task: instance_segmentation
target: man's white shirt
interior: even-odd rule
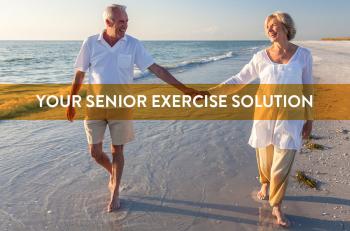
[[[89,37],[84,41],[76,60],[75,65],[75,69],[88,73],[88,84],[129,84],[133,82],[134,74],[134,64],[143,72],[155,62],[149,53],[148,53],[140,41],[128,35],[126,35],[122,38],[112,47],[104,40],[103,33]]]

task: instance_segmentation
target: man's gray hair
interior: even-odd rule
[[[103,14],[103,20],[106,21],[107,19],[112,21],[114,20],[114,16],[113,12],[118,9],[122,11],[126,12],[126,9],[127,7],[123,5],[113,4],[108,6],[107,6],[104,11]]]

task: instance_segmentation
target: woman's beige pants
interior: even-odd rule
[[[270,145],[265,148],[260,148],[256,149],[256,153],[259,176],[261,184],[268,183],[270,184],[269,191],[269,202],[271,206],[275,206],[281,203],[285,195],[286,190],[288,182],[288,178],[294,159],[297,150],[279,149],[271,145]]]

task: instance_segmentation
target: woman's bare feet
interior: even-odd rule
[[[290,226],[290,222],[289,221],[284,215],[281,210],[280,205],[276,206],[274,206],[272,210],[272,215],[276,217],[277,221],[275,222],[280,226],[286,228]]]
[[[118,210],[120,208],[119,193],[119,189],[117,187],[115,182],[111,176],[110,178],[109,185],[108,185],[111,195],[109,204],[107,208],[107,212],[113,212],[114,210]]]
[[[257,194],[257,198],[261,200],[267,200],[268,198],[267,189],[268,191],[268,185],[269,184],[266,183],[262,184],[260,191]]]

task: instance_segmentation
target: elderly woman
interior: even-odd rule
[[[313,82],[312,73],[312,57],[310,51],[304,48],[298,46],[290,42],[295,36],[296,32],[293,20],[289,14],[280,12],[276,12],[268,16],[265,21],[265,31],[272,44],[267,49],[257,52],[248,64],[237,74],[216,87],[209,90],[210,94],[232,93],[233,89],[237,90],[241,86],[259,78],[261,84],[300,84],[302,90],[301,94],[310,94],[310,90]],[[296,153],[301,147],[303,135],[304,139],[310,135],[312,128],[312,120],[278,120],[274,120],[254,120],[251,136],[249,140],[249,144],[256,149],[256,153],[258,169],[261,185],[261,190],[257,193],[257,197],[262,200],[269,198],[269,203],[273,207],[272,213],[277,219],[277,223],[281,226],[289,226],[289,222],[283,214],[281,210],[281,205],[287,188],[288,178],[294,159]],[[306,108],[306,114],[311,112],[309,108]],[[231,84],[240,84],[235,86]]]

